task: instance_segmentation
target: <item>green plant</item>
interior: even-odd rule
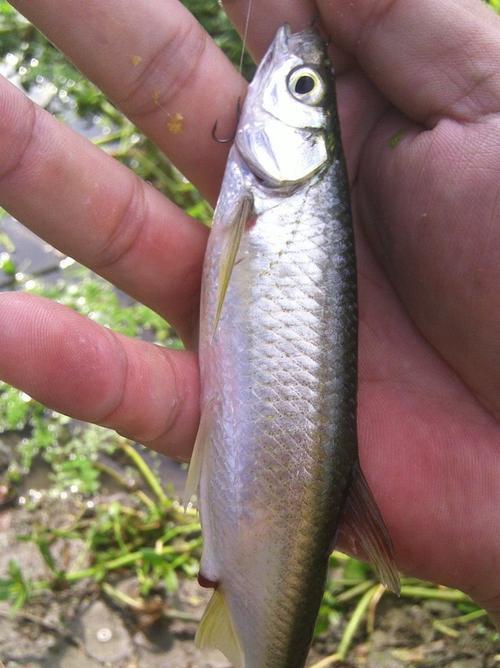
[[[137,584],[137,598],[133,601],[140,607],[151,593],[169,594],[177,589],[179,573],[191,577],[197,572],[201,545],[200,529],[195,512],[185,511],[166,492],[158,479],[137,450],[124,439],[119,439],[117,446],[142,477],[146,487],[131,492],[124,500],[96,503],[75,498],[74,509],[64,525],[40,525],[35,522],[30,531],[20,536],[19,540],[30,542],[36,546],[46,566],[49,575],[46,580],[31,581],[21,570],[16,561],[11,561],[6,576],[0,580],[0,600],[8,600],[15,609],[19,609],[32,598],[48,590],[65,588],[81,580],[89,580],[110,595],[114,592],[112,584],[117,574],[135,577]],[[61,542],[70,544],[74,540],[85,546],[80,552],[80,560],[85,563],[84,567],[67,570],[54,551],[54,546]],[[127,490],[129,484],[122,480]]]
[[[328,581],[315,630],[316,637],[324,636],[332,626],[341,624],[342,630],[339,643],[334,654],[327,657],[314,664],[311,668],[326,668],[340,662],[345,661],[357,637],[362,634],[368,637],[374,630],[377,607],[384,596],[394,597],[385,587],[377,582],[375,574],[371,566],[336,551],[331,558],[331,576]],[[452,602],[460,613],[456,617],[434,621],[434,628],[438,633],[455,637],[459,634],[454,627],[486,618],[486,612],[473,603],[469,597],[460,591],[427,583],[411,578],[402,578],[400,598],[419,601],[431,600]],[[498,639],[500,634],[490,631],[493,640]]]

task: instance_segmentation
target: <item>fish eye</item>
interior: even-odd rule
[[[323,100],[325,93],[325,84],[317,71],[310,67],[304,66],[300,66],[291,72],[288,77],[288,90],[294,98],[309,105],[317,105]]]
[[[301,95],[309,93],[313,90],[315,86],[315,82],[312,76],[306,75],[302,75],[295,84],[295,93]]]

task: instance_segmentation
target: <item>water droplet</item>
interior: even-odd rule
[[[111,629],[107,628],[108,627],[104,627],[100,629],[96,632],[96,637],[99,642],[108,642],[112,639],[113,635]]]
[[[65,269],[71,266],[75,263],[75,259],[68,257],[66,257],[59,262],[59,266],[61,269]]]
[[[15,54],[8,52],[4,57],[4,61],[5,61],[7,65],[14,66],[19,62],[19,58]]]
[[[39,64],[39,60],[36,58],[32,58],[30,61],[30,66],[33,67],[38,67]]]

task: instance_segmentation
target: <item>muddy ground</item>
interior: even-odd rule
[[[0,658],[7,668],[22,666],[29,668],[196,668],[229,668],[230,664],[217,652],[200,653],[194,646],[195,621],[200,618],[208,596],[194,581],[184,580],[178,593],[158,606],[164,615],[159,617],[157,610],[150,615],[133,613],[118,606],[101,594],[94,583],[82,582],[68,590],[55,593],[44,593],[13,617],[6,604],[0,604]],[[459,615],[454,605],[446,602],[431,601],[415,604],[387,597],[381,601],[377,610],[375,629],[367,641],[364,629],[345,663],[336,665],[372,668],[399,668],[403,666],[465,668],[500,668],[500,648],[492,640],[491,627],[487,621],[461,628],[458,637],[445,636],[432,625],[435,620]],[[60,500],[48,499],[34,511],[15,505],[0,512],[0,575],[5,573],[10,559],[15,558],[19,562],[24,573],[35,579],[42,579],[49,574],[35,547],[29,542],[19,542],[17,535],[25,533],[35,524],[58,521],[56,516],[71,512],[71,501],[62,504]],[[336,627],[315,642],[310,660],[310,664],[335,651],[346,620],[341,620]],[[61,546],[58,557],[70,570],[81,556],[83,547],[74,541],[71,548]],[[129,579],[114,582],[114,586],[132,595],[136,584]]]

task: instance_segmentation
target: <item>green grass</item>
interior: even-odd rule
[[[134,575],[138,584],[138,596],[131,605],[140,608],[152,593],[159,593],[165,596],[178,588],[178,575],[192,577],[197,573],[201,546],[200,527],[193,512],[184,512],[175,500],[169,496],[139,453],[124,439],[120,439],[115,445],[142,476],[145,486],[132,491],[127,478],[120,481],[129,493],[125,501],[89,503],[83,498],[73,498],[72,513],[67,513],[64,526],[34,525],[29,533],[19,536],[19,540],[31,542],[38,550],[47,568],[47,579],[34,581],[23,571],[15,560],[11,560],[7,573],[0,577],[0,600],[8,601],[15,611],[47,590],[60,590],[82,580],[87,580],[104,589],[107,595],[113,595],[114,574]],[[54,543],[78,541],[81,566],[67,570],[53,553]]]

